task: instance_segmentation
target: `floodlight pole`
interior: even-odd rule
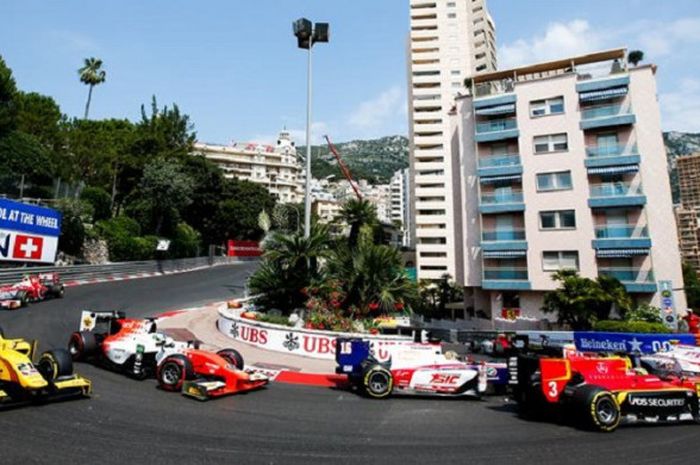
[[[304,235],[307,239],[310,235],[311,223],[311,143],[312,107],[312,55],[313,41],[311,38],[308,49],[307,72],[307,112],[306,135],[306,173],[305,200],[304,223]]]

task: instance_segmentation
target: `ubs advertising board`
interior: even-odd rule
[[[0,261],[47,263],[53,263],[56,256],[58,239],[61,229],[61,214],[57,211],[49,208],[26,204],[6,199],[0,198]]]

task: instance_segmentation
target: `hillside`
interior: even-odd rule
[[[388,183],[395,171],[408,167],[408,139],[403,136],[387,136],[378,139],[366,140],[357,140],[339,143],[334,143],[343,160],[347,165],[354,178],[367,180],[371,183]],[[314,177],[319,178],[335,175],[337,180],[343,178],[334,156],[325,144],[312,146],[312,172]],[[306,151],[305,146],[300,146],[297,152],[304,157]]]

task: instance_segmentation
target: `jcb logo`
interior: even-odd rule
[[[434,373],[430,382],[432,384],[438,384],[449,385],[456,384],[459,379],[459,375]]]

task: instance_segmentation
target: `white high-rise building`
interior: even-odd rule
[[[459,93],[466,93],[464,79],[477,73],[494,71],[496,67],[495,27],[486,7],[486,0],[410,0],[410,36],[408,49],[409,113],[411,189],[414,193],[412,229],[414,229],[419,278],[437,279],[446,273],[461,281],[462,246],[456,242],[455,232],[461,231],[460,196],[459,179],[453,176],[459,160],[452,157],[452,146],[458,142],[451,139],[449,114],[454,105],[454,98]]]
[[[406,247],[411,247],[411,242],[410,225],[412,224],[411,217],[411,202],[410,175],[410,170],[407,168],[402,170],[396,171],[392,177],[390,185],[391,190],[390,205],[390,218],[392,222],[399,222],[401,225],[402,241],[402,245]]]

